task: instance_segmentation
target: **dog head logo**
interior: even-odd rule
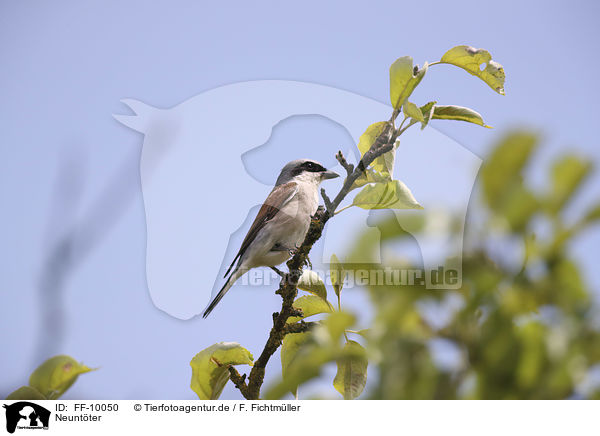
[[[155,305],[175,317],[186,319],[200,313],[213,293],[221,287],[223,274],[238,248],[260,204],[270,190],[263,173],[272,173],[272,184],[278,170],[254,167],[241,159],[268,148],[270,159],[285,163],[293,157],[314,157],[314,150],[327,148],[329,160],[319,159],[326,166],[341,174],[344,170],[336,166],[334,155],[340,144],[325,144],[317,140],[313,150],[305,143],[296,156],[269,142],[274,127],[305,116],[319,117],[342,129],[356,143],[366,127],[376,121],[388,119],[392,107],[365,97],[331,87],[302,82],[266,80],[231,84],[204,92],[170,109],[158,109],[136,100],[122,100],[136,115],[114,115],[118,121],[144,135],[140,169],[147,228],[146,273],[150,293]],[[458,216],[464,221],[471,192],[481,159],[454,141],[429,126],[424,131],[407,131],[398,150],[402,156],[395,168],[396,176],[410,187],[418,202],[428,211],[426,227],[432,231],[414,234],[419,253],[416,263],[435,271],[449,256],[456,256],[455,264],[444,267],[461,270],[462,233],[452,233],[443,225],[445,216]],[[381,229],[369,225],[370,212],[364,211],[360,223],[352,222],[352,214],[339,214],[339,224],[328,226],[323,238],[323,260],[327,263],[332,253],[341,251],[339,241],[346,241],[348,227],[369,232],[375,247],[379,248]],[[411,216],[423,211],[389,211],[405,231],[413,233]],[[355,163],[361,158],[356,147],[348,147],[347,158]],[[347,262],[363,263],[359,253]],[[260,164],[268,159],[245,159]],[[431,180],[444,180],[433,186]],[[460,276],[454,286],[460,287]],[[219,242],[229,240],[229,245]]]
[[[43,407],[31,402],[24,401],[20,401],[9,405],[4,405],[6,417],[6,428],[9,433],[14,433],[17,428],[22,429],[48,429],[50,416],[51,412]]]

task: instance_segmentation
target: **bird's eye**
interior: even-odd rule
[[[307,165],[307,168],[311,169],[314,168],[314,164],[309,162]]]

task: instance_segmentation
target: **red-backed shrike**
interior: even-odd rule
[[[225,278],[229,275],[223,287],[210,303],[202,315],[205,319],[227,292],[240,277],[252,268],[264,266],[273,267],[282,263],[288,259],[296,248],[303,242],[309,227],[311,218],[317,210],[319,201],[318,189],[320,184],[323,180],[339,177],[335,172],[328,170],[316,161],[305,159],[291,161],[283,167],[273,189],[260,209],[252,225],[231,265],[225,274]]]

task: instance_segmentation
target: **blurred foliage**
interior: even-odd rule
[[[463,256],[462,285],[460,289],[449,291],[429,290],[422,286],[369,286],[368,291],[376,311],[368,348],[378,356],[378,379],[369,394],[372,399],[442,399],[465,398],[488,399],[557,399],[579,397],[598,397],[600,391],[584,392],[578,389],[591,369],[600,362],[600,332],[598,328],[597,309],[582,277],[579,265],[569,254],[569,242],[584,229],[598,221],[598,204],[582,214],[580,219],[566,221],[565,209],[591,172],[591,164],[584,159],[571,155],[560,157],[548,172],[547,192],[538,192],[526,183],[523,176],[539,143],[536,135],[525,130],[508,133],[495,147],[480,172],[481,201],[470,210],[470,216],[480,220],[467,221]],[[455,356],[452,365],[440,364],[434,344],[441,344]],[[519,247],[520,256],[504,253],[496,245],[499,241]],[[406,232],[382,232],[382,240],[394,241],[407,237]],[[445,313],[448,319],[431,321],[427,308],[435,307]],[[370,250],[368,242],[358,237],[355,250]],[[393,216],[379,228],[399,226]],[[552,231],[539,232],[544,222]]]
[[[70,356],[64,355],[58,355],[48,359],[35,369],[30,377],[28,386],[23,386],[13,392],[6,397],[7,400],[55,400],[59,398],[73,385],[80,375],[95,370],[78,362]]]
[[[465,229],[465,244],[462,256],[462,283],[458,290],[430,290],[416,280],[414,285],[389,285],[369,278],[366,288],[374,308],[374,319],[369,329],[356,331],[356,320],[342,310],[338,298],[338,310],[327,315],[327,310],[316,311],[326,315],[315,331],[286,336],[282,348],[283,380],[268,391],[267,398],[280,398],[291,390],[295,394],[299,385],[320,375],[324,365],[338,364],[333,386],[346,399],[358,398],[366,384],[368,363],[377,367],[363,398],[380,399],[539,399],[600,398],[600,377],[595,388],[588,378],[591,372],[600,370],[600,323],[590,290],[586,287],[579,266],[569,253],[569,244],[573,238],[600,219],[600,205],[595,205],[574,218],[567,220],[564,211],[591,173],[592,165],[584,159],[570,154],[558,158],[548,171],[547,191],[539,192],[527,184],[524,177],[539,142],[537,135],[527,131],[513,131],[504,136],[493,149],[481,170],[478,187],[480,202],[474,200]],[[367,278],[385,269],[423,271],[421,266],[395,260],[384,263],[348,264],[333,257],[331,263],[332,283],[339,297],[344,283],[340,278],[357,271],[367,272]],[[383,244],[394,244],[414,237],[402,227],[393,213],[377,223]],[[357,236],[350,253],[376,253],[377,242],[367,234]],[[421,216],[412,216],[409,225],[412,233],[426,231],[428,218],[425,210]],[[449,231],[460,234],[460,219],[449,219]],[[450,257],[447,262],[456,264],[456,257]],[[347,338],[351,335],[363,344]]]

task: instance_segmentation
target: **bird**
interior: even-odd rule
[[[318,190],[322,181],[339,177],[337,173],[327,169],[319,162],[309,159],[298,159],[287,163],[282,169],[272,190],[259,210],[256,217],[231,264],[224,275],[225,283],[221,289],[208,305],[203,314],[203,318],[206,318],[238,279],[251,269],[265,266],[273,268],[287,260],[303,242],[310,225],[311,217],[317,212],[319,201]]]

